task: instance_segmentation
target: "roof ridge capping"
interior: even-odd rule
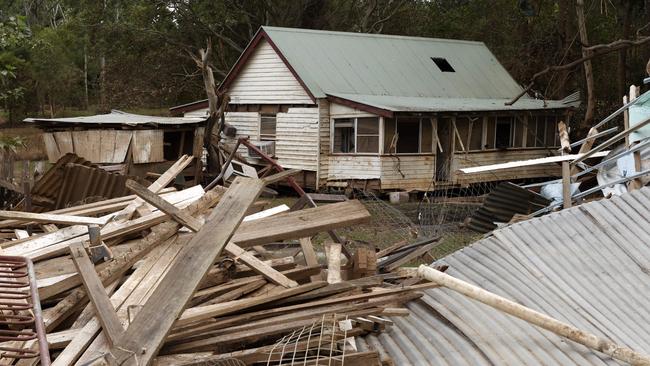
[[[287,32],[296,33],[305,33],[328,34],[346,36],[366,37],[373,38],[385,38],[404,39],[416,41],[422,41],[424,42],[431,41],[453,43],[463,43],[477,45],[485,45],[485,43],[481,41],[442,38],[428,37],[412,36],[388,34],[367,33],[359,32],[350,32],[342,31],[324,30],[299,28],[268,26],[261,26],[260,29],[267,31]],[[272,35],[267,33],[270,37]]]

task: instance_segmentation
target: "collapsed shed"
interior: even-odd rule
[[[475,182],[559,176],[559,167],[554,164],[515,168],[495,173],[467,175],[456,173],[459,168],[554,155],[559,142],[556,122],[568,119],[568,112],[579,103],[575,94],[563,100],[541,100],[526,95],[510,106],[507,102],[523,90],[482,42],[268,27],[259,30],[221,84],[219,89],[230,96],[229,110],[225,116],[225,121],[236,128],[240,136],[247,136],[265,151],[274,155],[283,167],[304,170],[303,185],[313,188],[330,187],[361,187],[388,190],[429,190],[433,184],[440,186],[466,185]],[[173,114],[206,117],[207,100],[170,108]],[[255,158],[242,149],[242,153],[255,163]]]
[[[162,173],[180,157],[184,155],[194,156],[196,159],[183,175],[180,181],[197,182],[201,171],[201,159],[203,148],[204,127],[207,117],[165,117],[140,115],[114,110],[110,113],[91,116],[60,118],[27,118],[25,122],[33,123],[40,129],[44,131],[43,138],[49,162],[54,163],[67,153],[73,153],[107,170],[135,176],[144,176],[148,173]]]
[[[650,189],[646,187],[611,199],[592,202],[498,229],[489,237],[434,263],[449,265],[447,273],[604,338],[637,350],[650,350],[649,320],[645,310],[648,294],[648,267],[650,260],[647,249],[650,223]],[[440,365],[545,365],[551,364],[600,365],[624,364],[619,361],[503,313],[451,290],[440,288],[425,291],[423,298],[407,305],[411,312],[411,317],[394,319],[395,325],[390,333],[366,337],[361,349],[377,349],[401,365],[435,364]]]

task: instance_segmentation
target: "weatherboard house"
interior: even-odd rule
[[[328,187],[360,187],[385,190],[429,190],[437,186],[463,186],[476,182],[535,178],[559,175],[557,165],[537,165],[477,174],[463,174],[457,169],[555,155],[558,145],[557,122],[564,119],[577,102],[573,100],[541,100],[525,95],[511,105],[505,104],[523,90],[508,73],[486,46],[481,42],[270,27],[260,28],[219,87],[231,97],[226,122],[237,128],[238,136],[250,136],[251,141],[273,147],[275,157],[283,167],[303,170],[302,183],[309,188],[320,189]],[[207,100],[170,108],[173,115],[206,116]]]

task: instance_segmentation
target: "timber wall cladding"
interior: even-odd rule
[[[277,113],[276,118],[276,156],[279,162],[283,167],[311,171],[316,171],[318,168],[318,143],[318,123],[319,113],[318,108],[290,108],[287,113]]]
[[[258,46],[230,87],[229,92],[231,103],[240,104],[313,104],[311,99],[297,80],[268,42],[264,40]]]
[[[131,140],[133,140],[132,150],[133,162],[137,164],[142,163],[164,162],[163,147],[163,130],[140,130],[132,131],[110,130],[87,130],[85,131],[72,131],[49,133],[44,133],[43,138],[48,156],[49,162],[56,162],[59,158],[67,153],[74,153],[94,163],[121,163],[125,161]]]

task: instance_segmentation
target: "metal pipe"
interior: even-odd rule
[[[610,121],[629,108],[629,107],[635,103],[635,101],[630,101],[632,102],[627,103],[594,126],[592,127],[597,129],[606,123]]]
[[[619,133],[609,139],[598,146],[585,153],[585,154],[571,162],[571,165],[574,166],[578,163],[583,161],[590,157],[596,153],[610,146],[622,138],[623,138],[631,133],[644,127],[650,123],[650,118],[648,118],[642,122]]]
[[[571,149],[581,145],[588,140],[593,139],[595,139],[603,136],[608,135],[618,130],[618,127],[614,127],[607,130],[605,130],[591,136],[588,136],[571,144],[570,145]]]

